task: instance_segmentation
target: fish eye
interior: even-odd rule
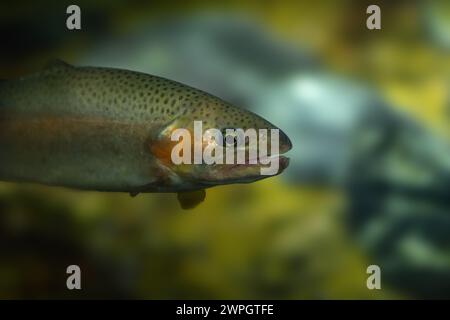
[[[223,141],[223,145],[226,146],[235,146],[237,145],[237,141],[238,139],[236,131],[233,129],[223,129],[222,131]],[[226,131],[229,130],[233,130],[229,132]]]

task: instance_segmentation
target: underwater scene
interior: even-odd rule
[[[73,2],[44,0],[37,2],[7,1],[0,3],[0,80],[0,116],[0,299],[434,299],[450,299],[450,1],[376,1],[381,11],[380,28],[369,28],[367,9],[373,1],[117,1],[79,1],[69,10]],[[244,165],[178,166],[160,164],[170,157],[170,140],[166,132],[196,120],[221,129],[247,127],[279,129],[278,174],[260,177],[258,168]],[[82,290],[68,290],[69,265],[80,267]],[[372,270],[379,272],[378,285],[370,286]]]

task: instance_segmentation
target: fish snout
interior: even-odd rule
[[[281,130],[279,132],[279,138],[280,148],[279,153],[282,154],[288,152],[291,148],[292,150],[292,143],[289,137]]]

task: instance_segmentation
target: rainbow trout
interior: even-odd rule
[[[192,129],[194,120],[202,121],[204,127],[225,130],[231,128],[277,129],[274,125],[253,113],[233,106],[209,94],[174,81],[133,71],[108,68],[86,67],[75,67],[57,59],[40,72],[17,79],[0,82],[0,181],[31,182],[87,190],[118,192],[127,192],[133,195],[143,192],[176,192],[183,208],[193,207],[205,198],[204,189],[223,184],[252,182],[267,177],[260,174],[260,164],[187,164],[175,165],[171,160],[171,152],[174,145],[170,133],[177,128]],[[279,154],[285,153],[292,147],[289,139],[280,129],[279,134]],[[279,158],[279,174],[288,166],[288,158],[280,155],[271,155]]]

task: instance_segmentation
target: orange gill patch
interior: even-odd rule
[[[160,160],[163,164],[168,165],[173,165],[172,156],[172,151],[175,146],[183,142],[184,137],[177,141],[172,141],[170,137],[171,137],[172,133],[176,128],[174,128],[169,135],[163,138],[149,141],[149,145],[150,149],[153,155]],[[193,154],[194,147],[192,138],[190,140],[191,150],[191,154]],[[193,133],[189,131],[191,136],[193,137]]]

